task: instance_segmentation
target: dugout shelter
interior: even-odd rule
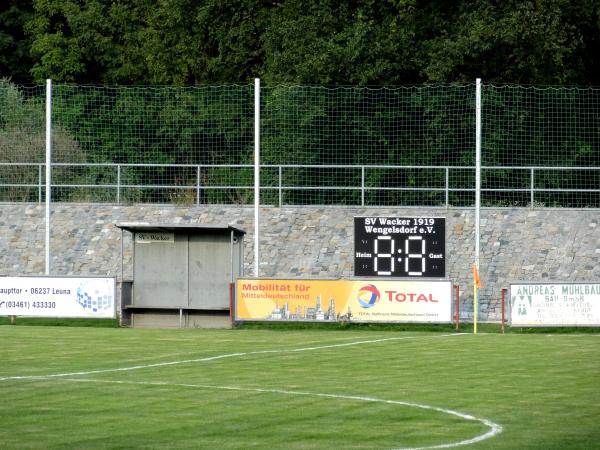
[[[243,239],[246,231],[230,226],[211,226],[160,224],[140,224],[123,223],[115,225],[122,230],[121,243],[121,321],[123,325],[137,327],[177,328],[198,327],[206,328],[227,327],[231,325],[231,288],[234,280],[243,275]],[[131,259],[133,278],[124,281],[124,232],[131,232],[133,251]]]

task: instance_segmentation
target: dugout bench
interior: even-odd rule
[[[125,326],[167,328],[204,328],[227,327],[231,326],[231,287],[236,278],[243,276],[243,239],[246,231],[230,226],[206,226],[120,223],[115,226],[121,229],[121,324]],[[124,247],[124,232],[131,233],[132,250],[131,259],[133,279],[123,280],[125,254]]]

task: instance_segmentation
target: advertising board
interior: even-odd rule
[[[600,283],[590,283],[578,284],[574,283],[556,284],[546,284],[525,283],[521,284],[510,284],[511,326],[600,326]]]
[[[0,316],[58,317],[65,318],[116,318],[115,295],[115,279],[98,277],[92,278],[66,277],[0,277]]]
[[[291,279],[239,279],[236,284],[236,291],[234,309],[234,321],[330,321],[426,323],[451,323],[451,281],[375,280],[313,280]]]

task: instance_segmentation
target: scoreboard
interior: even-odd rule
[[[354,275],[368,277],[431,277],[442,278],[446,276],[445,265],[445,218],[435,217],[371,217],[354,217]]]

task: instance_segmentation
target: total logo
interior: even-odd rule
[[[358,292],[357,298],[358,302],[362,308],[367,309],[373,307],[380,299],[380,292],[374,285],[370,284],[360,288]]]

